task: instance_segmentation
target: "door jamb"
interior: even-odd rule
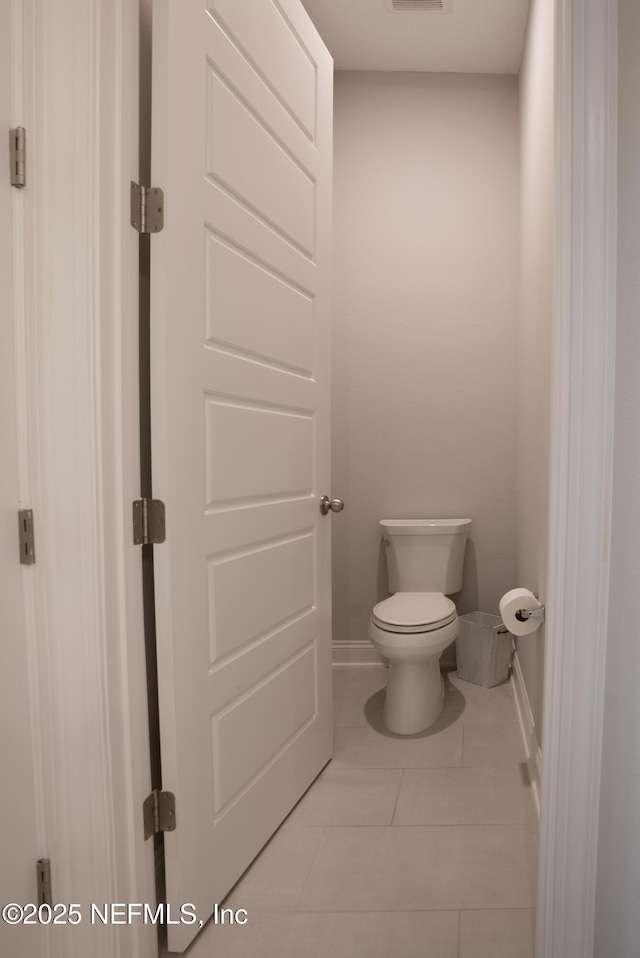
[[[540,958],[589,958],[593,953],[599,802],[609,580],[615,362],[617,95],[617,0],[592,3],[558,0],[556,27],[556,288],[553,344],[549,532],[541,826],[536,955]]]
[[[137,236],[129,224],[129,181],[137,178],[138,10],[127,0],[12,0],[15,122],[27,129],[27,184],[15,201],[14,243],[24,263],[16,277],[23,321],[16,358],[21,493],[34,509],[37,561],[29,570],[28,627],[35,650],[31,680],[40,706],[40,753],[34,756],[42,791],[42,851],[51,859],[53,900],[81,903],[83,922],[43,937],[43,953],[53,958],[94,955],[98,958],[153,958],[157,953],[156,927],[136,922],[97,929],[90,921],[89,902],[155,901],[153,848],[143,840],[142,802],[150,786],[139,554],[131,538],[131,504],[139,489],[137,302]]]

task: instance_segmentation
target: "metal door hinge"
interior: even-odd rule
[[[157,233],[163,229],[164,221],[164,195],[162,189],[158,188],[142,186],[132,181],[131,186],[131,225],[141,234]]]
[[[146,799],[143,804],[144,836],[145,840],[160,832],[173,831],[176,827],[176,819],[175,796],[171,792],[154,789]]]
[[[20,188],[26,186],[26,132],[24,127],[17,127],[9,130],[10,142],[10,179],[11,185]]]
[[[51,879],[51,864],[49,858],[43,858],[38,860],[36,864],[37,876],[37,905],[46,904],[53,905]]]
[[[19,534],[20,564],[30,565],[36,562],[35,552],[34,526],[32,509],[22,509],[18,511]]]
[[[165,518],[165,506],[161,500],[151,499],[141,499],[133,501],[133,540],[135,545],[158,544],[164,542],[166,537]]]

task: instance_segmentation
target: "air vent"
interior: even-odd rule
[[[386,0],[387,6],[390,12],[399,13],[449,13],[451,10],[451,4],[452,0]]]

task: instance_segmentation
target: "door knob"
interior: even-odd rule
[[[344,501],[338,498],[330,499],[326,496],[322,496],[320,500],[320,510],[322,515],[327,515],[330,511],[338,513],[344,509]]]

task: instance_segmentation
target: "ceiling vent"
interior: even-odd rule
[[[450,13],[452,0],[386,0],[387,7],[391,13]]]

